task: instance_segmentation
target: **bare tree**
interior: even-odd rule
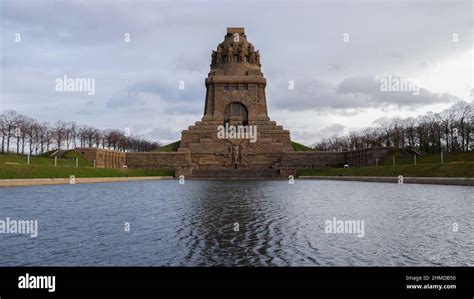
[[[11,139],[16,143],[16,153],[25,153],[25,147],[30,154],[35,154],[49,152],[52,145],[55,145],[58,150],[65,147],[68,151],[71,147],[75,148],[78,144],[82,147],[99,147],[112,149],[120,151],[151,151],[160,147],[159,143],[146,140],[143,136],[126,136],[122,131],[114,129],[104,130],[88,126],[80,126],[73,122],[66,123],[66,122],[59,120],[52,126],[48,123],[40,123],[35,119],[19,114],[11,109],[0,114],[0,134],[2,141],[1,153],[10,152],[11,148]]]
[[[465,151],[469,150],[470,135],[473,131],[473,104],[469,104],[461,101],[456,103],[449,108],[439,113],[434,113],[430,112],[417,118],[409,117],[405,119],[395,118],[390,121],[384,122],[380,126],[373,128],[367,128],[358,132],[351,132],[346,136],[341,137],[336,135],[324,139],[314,144],[314,148],[320,150],[330,150],[334,151],[345,150],[355,150],[378,146],[392,146],[401,149],[406,147],[415,148],[427,153],[433,153],[440,152],[444,150],[449,152],[456,151]]]
[[[20,116],[16,111],[11,110],[7,110],[2,114],[3,124],[3,128],[6,140],[6,152],[9,153],[10,151],[10,142],[11,138],[15,135],[15,131],[18,127]],[[2,145],[2,153],[5,152]]]
[[[52,129],[53,137],[56,142],[57,148],[58,150],[61,149],[61,145],[63,144],[65,138],[66,124],[64,121],[57,121]]]

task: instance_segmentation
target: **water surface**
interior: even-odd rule
[[[304,266],[467,265],[474,266],[474,200],[472,187],[454,186],[374,183],[309,180],[297,180],[293,186],[284,181],[189,181],[182,185],[174,180],[67,185],[0,188],[0,219],[37,219],[39,224],[38,238],[31,238],[26,235],[0,234],[0,265],[17,266],[151,266]],[[325,222],[334,218],[344,220],[364,220],[364,238],[354,234],[329,234],[325,232]],[[130,232],[125,231],[126,222],[130,224]],[[455,222],[459,231],[453,231]]]

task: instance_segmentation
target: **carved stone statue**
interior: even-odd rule
[[[230,46],[228,49],[227,57],[227,61],[230,62],[234,61],[233,60],[233,48]]]
[[[222,48],[220,47],[217,48],[217,54],[216,61],[219,65],[222,61]]]
[[[212,56],[211,54],[212,59],[211,61],[211,65],[215,65],[217,61],[217,53],[216,51],[212,51]]]
[[[260,65],[260,55],[258,49],[255,54],[255,63],[258,65]]]
[[[243,50],[241,49],[239,53],[239,56],[240,62],[245,62],[245,55]]]
[[[232,145],[232,154],[233,164],[240,164],[240,146],[238,145]]]
[[[255,61],[255,52],[253,46],[251,46],[248,52],[249,52],[249,61],[250,63],[254,63]]]

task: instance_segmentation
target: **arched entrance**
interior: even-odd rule
[[[241,117],[242,121],[242,125],[248,125],[248,111],[246,107],[242,103],[238,102],[233,102],[226,106],[226,107],[224,111],[224,123],[229,123],[232,116],[233,117]]]

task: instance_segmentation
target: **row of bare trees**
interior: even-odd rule
[[[415,148],[425,153],[431,153],[465,151],[473,150],[468,146],[474,139],[474,122],[473,105],[463,101],[459,101],[440,113],[429,112],[416,118],[411,117],[405,118],[395,118],[376,127],[367,128],[363,130],[355,132],[351,132],[343,136],[334,135],[318,142],[313,145],[314,149],[326,151],[342,151],[363,149],[380,146],[385,146],[394,147],[399,149],[408,147]]]
[[[69,150],[78,147],[97,147],[120,151],[151,151],[160,147],[159,143],[149,141],[139,136],[131,136],[128,132],[115,129],[102,130],[92,127],[79,125],[74,122],[70,122],[58,121],[53,124],[38,121],[32,118],[18,113],[12,110],[8,110],[0,113],[0,125],[1,153],[9,153],[39,155],[49,152],[50,150],[63,149]]]

